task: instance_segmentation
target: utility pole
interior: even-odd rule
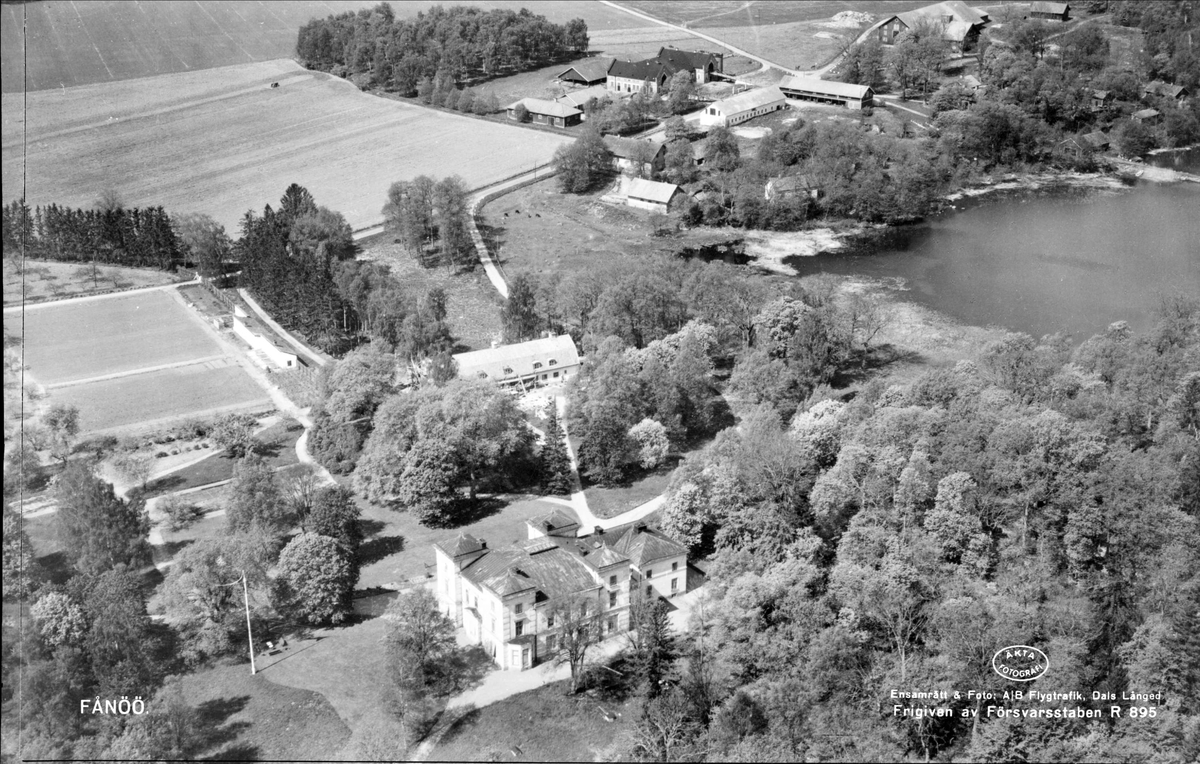
[[[255,676],[256,672],[250,614],[248,603],[248,586],[245,572],[243,569],[242,574],[242,579],[246,617],[248,636],[248,642],[251,666],[251,674]]]

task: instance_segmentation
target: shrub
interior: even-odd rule
[[[165,451],[159,451],[155,453],[155,458],[164,458],[168,456],[167,452]]]
[[[161,500],[160,507],[167,518],[167,529],[173,531],[177,531],[190,525],[203,517],[204,512],[201,507],[187,502],[177,495],[170,495]]]

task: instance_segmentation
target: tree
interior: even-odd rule
[[[76,463],[68,466],[60,476],[56,491],[59,507],[56,517],[60,539],[67,556],[79,572],[95,575],[119,565],[139,566],[148,563],[150,555],[147,540],[149,525],[143,501],[139,496],[125,501],[115,495],[112,485],[97,478],[88,464]]]
[[[767,729],[768,721],[759,703],[745,691],[739,690],[720,708],[714,718],[711,733],[715,741],[724,749],[728,749],[750,736],[761,734]]]
[[[687,122],[680,116],[672,116],[663,123],[664,133],[668,145],[677,141],[686,141],[690,139],[691,135],[691,129]]]
[[[52,650],[65,646],[72,647],[80,647],[86,636],[89,626],[84,610],[65,593],[60,591],[51,591],[40,596],[30,609],[30,613],[38,627],[40,636],[45,645]]]
[[[77,407],[61,403],[52,405],[43,416],[42,421],[49,434],[51,453],[65,465],[72,451],[75,439],[80,429],[79,411]]]
[[[599,132],[589,127],[575,141],[556,150],[554,161],[557,170],[560,189],[565,193],[584,193],[592,188],[612,173],[612,154],[605,144]]]
[[[649,702],[644,708],[638,720],[634,733],[634,754],[640,759],[652,761],[672,761],[676,751],[695,738],[702,730],[691,716],[692,704],[679,688],[675,688],[668,693]]]
[[[361,511],[353,500],[353,494],[346,488],[334,485],[322,488],[316,492],[312,508],[305,521],[305,528],[308,532],[329,537],[337,541],[349,556],[352,562],[357,564],[358,550],[363,538]]]
[[[691,144],[685,140],[677,140],[668,144],[664,164],[664,173],[670,182],[678,184],[686,184],[695,180],[698,176],[699,172],[695,164],[694,152]]]
[[[258,455],[250,454],[245,457],[235,466],[227,515],[227,525],[231,532],[241,532],[257,527],[274,535],[280,535],[293,525],[293,519],[273,470]]]
[[[740,151],[736,139],[730,130],[725,127],[719,126],[714,128],[709,132],[706,144],[708,149],[707,165],[719,172],[732,172],[738,168],[740,161]]]
[[[70,582],[68,589],[83,606],[90,626],[83,648],[89,658],[96,680],[98,695],[134,697],[142,689],[155,687],[161,679],[162,664],[159,659],[163,646],[161,637],[155,632],[147,611],[141,575],[121,564],[94,577],[78,577]]]
[[[460,684],[464,676],[465,662],[456,644],[454,623],[440,611],[436,597],[426,588],[418,588],[402,593],[389,606],[383,617],[387,623],[386,644],[386,662],[394,693],[394,705],[410,742],[422,736],[432,722],[433,712],[430,696],[444,696],[454,691]]]
[[[107,213],[116,212],[122,210],[125,206],[124,201],[120,193],[115,188],[109,187],[105,187],[101,192],[93,204],[94,209],[102,213]]]
[[[184,256],[191,259],[201,277],[205,279],[219,278],[223,273],[223,263],[232,257],[233,244],[222,225],[210,216],[199,212],[175,216],[172,220]]]
[[[513,109],[513,118],[519,123],[525,123],[529,121],[530,117],[530,113],[523,102],[518,102]]]
[[[575,55],[582,55],[588,52],[590,41],[586,22],[580,18],[576,18],[568,21],[565,26],[566,45]]]
[[[665,427],[661,423],[649,418],[640,421],[629,430],[629,437],[637,444],[640,463],[643,469],[653,469],[660,465],[666,458],[669,452],[670,444]]]
[[[550,608],[550,612],[557,626],[558,642],[559,650],[554,659],[557,665],[565,663],[569,665],[571,674],[571,693],[578,692],[588,653],[600,640],[600,633],[594,608],[595,603],[587,598],[580,597],[559,601]]]
[[[112,463],[119,476],[135,487],[145,488],[153,466],[153,460],[149,455],[132,452],[124,452],[114,458]]]
[[[509,281],[509,295],[501,310],[502,329],[505,343],[516,343],[536,338],[542,324],[537,308],[535,282],[530,276],[522,273],[515,276]]]
[[[254,436],[254,428],[257,423],[254,418],[244,414],[230,414],[224,416],[215,423],[209,433],[210,439],[224,450],[226,454],[232,457],[240,458],[253,453],[256,443]]]
[[[691,70],[684,69],[675,73],[670,80],[668,86],[668,107],[673,114],[681,114],[693,108],[692,99],[696,92],[695,83],[695,78]]]
[[[669,616],[670,608],[663,599],[637,597],[630,614],[632,630],[629,637],[632,649],[632,663],[635,673],[640,679],[646,701],[659,697],[674,678],[674,664],[679,656],[677,640],[671,632]]]
[[[288,543],[280,553],[275,592],[275,600],[280,610],[305,623],[316,625],[341,623],[352,610],[351,600],[358,575],[346,552],[335,539],[314,533],[302,533]]]
[[[22,515],[12,510],[5,500],[3,507],[3,513],[2,560],[2,565],[3,600],[23,600],[28,597],[41,576],[41,570],[34,557],[33,549],[27,534],[24,529],[24,519]]]
[[[157,506],[168,519],[166,524],[169,530],[177,531],[189,526],[204,516],[204,510],[200,507],[189,502],[177,494],[173,494],[162,498]]]
[[[634,457],[634,445],[629,435],[629,425],[620,412],[609,405],[599,409],[575,426],[574,430],[579,441],[577,456],[582,471],[593,482],[609,485],[617,484],[624,480],[628,465]]]
[[[547,405],[545,439],[539,456],[542,476],[548,491],[554,494],[569,495],[574,489],[574,475],[563,429],[559,420],[555,401],[551,400]]]

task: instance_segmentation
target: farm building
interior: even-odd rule
[[[786,98],[779,88],[773,86],[750,90],[713,103],[706,107],[701,116],[701,124],[726,126],[735,125],[761,115],[787,108]]]
[[[988,13],[969,7],[959,0],[950,0],[885,18],[876,25],[878,39],[885,45],[893,45],[901,33],[908,29],[924,25],[938,25],[942,30],[943,39],[949,42],[954,52],[963,53],[973,50],[977,45],[980,32],[989,22]]]
[[[1157,125],[1161,120],[1161,112],[1155,109],[1146,109],[1135,112],[1131,116],[1131,120],[1147,125]]]
[[[866,86],[793,75],[786,78],[779,83],[778,88],[787,98],[843,105],[853,109],[860,109],[872,105],[874,92],[870,87]]]
[[[671,76],[671,71],[655,58],[637,62],[614,60],[608,69],[606,83],[606,88],[613,93],[639,93],[645,88],[649,88],[652,94],[658,94]]]
[[[1031,3],[1027,17],[1031,19],[1065,22],[1069,19],[1069,5],[1065,3],[1047,2],[1040,1]]]
[[[582,120],[583,112],[579,109],[565,104],[534,98],[525,98],[511,104],[507,108],[508,119],[517,120],[517,106],[523,106],[528,113],[531,121],[536,124],[542,124],[560,128],[568,127],[579,124]]]
[[[634,207],[664,213],[668,212],[671,208],[683,194],[679,186],[674,184],[652,181],[636,177],[630,184],[627,193],[627,205]]]
[[[235,311],[232,322],[233,332],[247,343],[255,351],[280,368],[295,368],[300,365],[298,355],[287,346],[255,318],[248,315],[240,308]]]
[[[526,521],[527,539],[508,548],[490,549],[485,540],[463,533],[435,544],[437,582],[435,591],[441,611],[463,629],[468,641],[480,645],[502,669],[530,669],[554,655],[561,646],[558,619],[565,604],[574,607],[582,600],[585,615],[595,615],[602,637],[616,636],[630,629],[630,599],[670,598],[687,592],[687,549],[643,521],[580,535],[580,523],[564,510],[557,509]]]
[[[613,165],[621,173],[640,173],[647,176],[664,168],[666,148],[664,144],[648,140],[605,135],[603,139],[605,145],[613,155]]]
[[[556,102],[577,109],[583,109],[586,104],[594,99],[599,102],[609,100],[609,94],[606,88],[602,84],[588,87],[565,94],[555,99]]]
[[[1094,89],[1091,91],[1090,106],[1090,111],[1095,112],[1106,111],[1111,108],[1114,98],[1113,94],[1109,91],[1105,90]]]
[[[688,51],[670,47],[661,47],[655,59],[666,66],[673,76],[677,71],[688,70],[693,71],[696,84],[702,84],[709,82],[715,73],[723,73],[723,54],[713,53],[702,51]]]
[[[1155,80],[1143,86],[1142,93],[1144,99],[1149,98],[1165,98],[1178,104],[1182,104],[1188,95],[1188,91],[1184,86],[1171,84],[1159,80]]]
[[[556,77],[559,81],[585,86],[604,85],[608,69],[613,59],[601,58],[594,58],[576,64],[559,73]]]
[[[769,179],[765,187],[764,198],[768,201],[783,200],[801,198],[810,198],[816,200],[819,196],[819,192],[811,177],[807,175],[794,175]]]
[[[559,335],[515,344],[456,354],[453,357],[457,364],[459,377],[465,379],[489,379],[503,385],[534,386],[545,383],[565,381],[569,374],[577,370],[581,363],[574,341],[567,335]]]

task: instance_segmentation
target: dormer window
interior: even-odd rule
[[[543,364],[540,362],[536,362],[532,365],[534,369],[539,369],[543,367]]]
[[[503,373],[507,375],[513,373],[513,371],[511,367],[504,367],[503,372]]]
[[[480,371],[477,376],[481,379],[486,379],[487,377],[487,373],[482,371]]]
[[[553,366],[557,365],[557,361],[551,358],[548,362],[549,366]]]

